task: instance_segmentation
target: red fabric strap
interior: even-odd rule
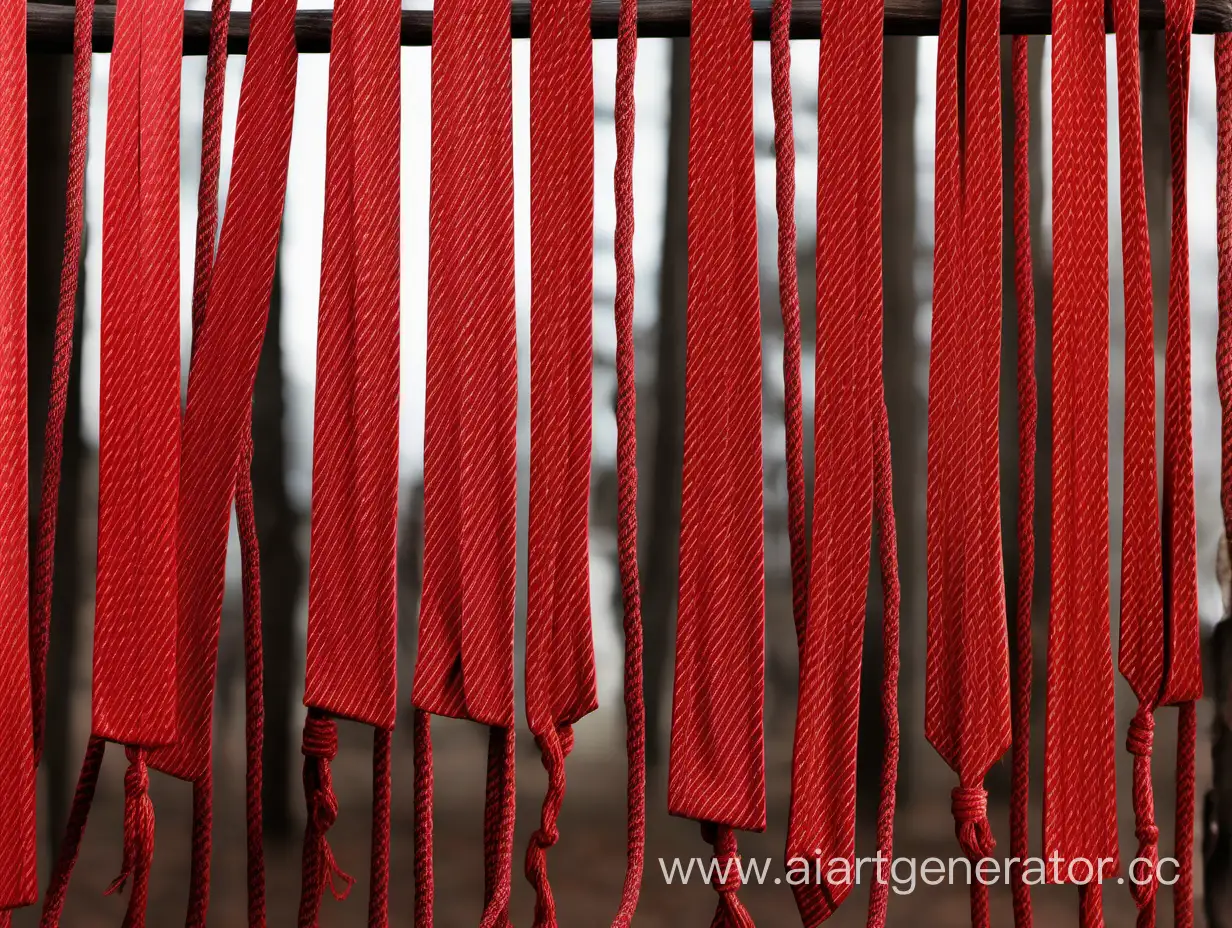
[[[181,7],[168,0],[132,0],[118,7],[109,94],[104,193],[100,398],[99,527],[93,667],[92,728],[96,736],[125,744],[130,766],[125,777],[123,866],[109,893],[133,881],[125,925],[144,926],[150,862],[153,851],[153,809],[148,794],[146,749],[171,742],[176,736],[176,567],[177,497],[180,448],[179,241],[179,134]]]
[[[181,674],[178,683],[181,730],[178,742],[151,754],[154,767],[183,779],[198,780],[208,774],[219,628],[224,584],[225,553],[230,510],[250,425],[252,389],[269,307],[283,204],[293,105],[296,61],[293,30],[294,4],[288,0],[261,0],[254,8],[249,54],[241,91],[227,208],[210,284],[205,320],[194,344],[183,433],[183,458],[180,477],[181,518],[179,580]]]
[[[589,0],[546,0],[533,6],[530,71],[531,151],[531,447],[525,683],[527,719],[548,773],[548,788],[540,818],[527,850],[525,869],[536,895],[535,926],[556,926],[555,906],[547,876],[546,852],[558,839],[556,822],[565,791],[565,760],[572,745],[572,724],[597,707],[589,590],[588,513],[591,462],[593,269],[594,102]]]
[[[1084,927],[1103,924],[1097,876],[1112,877],[1118,868],[1114,766],[1115,728],[1109,606],[1108,497],[1108,368],[1109,346],[1105,54],[1103,5],[1095,0],[1058,0],[1054,7],[1053,71],[1054,153],[1054,225],[1052,554],[1045,741],[1044,857],[1059,857],[1061,881],[1082,882],[1080,917]],[[1098,866],[1102,874],[1086,872]]]
[[[424,456],[424,564],[417,661],[412,697],[415,707],[428,713],[470,719],[493,727],[485,820],[485,928],[508,923],[513,820],[514,765],[513,631],[515,604],[515,563],[517,387],[514,258],[510,0],[444,0],[434,7],[432,70],[432,157]],[[420,822],[431,814],[427,718],[417,743],[416,814]],[[417,925],[430,925],[431,846],[417,857]]]
[[[1011,89],[1014,115],[1013,186],[1014,283],[1017,308],[1017,377],[1019,462],[1018,467],[1019,489],[1017,519],[1018,555],[1017,599],[1014,620],[1015,655],[1012,682],[1012,717],[1013,739],[1010,826],[1011,856],[1023,862],[1029,855],[1030,750],[1033,661],[1033,597],[1035,562],[1035,536],[1034,532],[1037,395],[1035,367],[1036,338],[1035,307],[1031,237],[1029,44],[1027,36],[1015,36],[1011,43]],[[1016,863],[1011,872],[1015,928],[1031,928],[1033,921],[1030,885],[1023,879],[1023,863]]]
[[[0,4],[0,435],[0,616],[0,743],[4,746],[0,753],[0,911],[30,904],[37,899],[35,772],[31,677],[28,519],[26,293],[27,154],[26,150],[27,88],[24,3],[7,0]]]
[[[180,405],[179,320],[179,118],[181,10],[169,0],[129,0],[118,7],[109,94],[104,193],[101,349],[98,567],[92,710],[94,733],[109,740],[148,748],[171,742],[176,736],[175,671],[176,664],[175,547]]]
[[[399,311],[400,23],[398,5],[387,0],[343,0],[335,7],[326,146],[326,185],[315,412],[305,705],[310,708],[304,731],[304,780],[309,813],[304,842],[300,926],[316,925],[321,894],[334,869],[325,834],[337,813],[328,767],[336,748],[331,715],[349,718],[390,731],[396,718],[396,525],[398,482]],[[374,823],[374,848],[379,859],[388,843],[388,819]],[[373,911],[376,921],[385,924],[386,912]]]
[[[1000,530],[998,437],[1001,293],[1001,142],[999,8],[995,2],[971,2],[966,7],[965,49],[961,50],[962,14],[958,3],[944,4],[938,53],[935,277],[929,373],[927,523],[928,606],[925,724],[927,738],[960,779],[951,802],[959,844],[973,863],[991,854],[995,846],[987,816],[984,776],[1011,744],[1011,721],[1007,636]],[[988,888],[978,880],[971,883],[971,916],[974,926],[989,925]],[[965,63],[965,93],[960,92],[959,55]]]
[[[1162,553],[1157,484],[1155,415],[1156,407],[1153,301],[1147,209],[1144,181],[1139,44],[1139,5],[1137,0],[1120,0],[1114,7],[1116,33],[1123,270],[1125,294],[1125,389],[1124,484],[1119,667],[1138,699],[1138,708],[1130,726],[1127,748],[1134,754],[1133,793],[1138,859],[1157,861],[1158,830],[1155,825],[1151,770],[1153,714],[1161,694],[1165,672]],[[1155,865],[1139,864],[1139,871],[1149,871],[1146,882],[1130,881],[1131,892],[1139,909],[1137,921],[1139,928],[1154,926]],[[1133,875],[1141,881],[1144,872]]]
[[[812,861],[844,859],[854,866],[855,836],[856,749],[860,667],[866,609],[874,487],[874,455],[879,429],[882,302],[880,201],[883,9],[878,0],[846,0],[826,12],[820,54],[818,158],[817,345],[824,346],[817,363],[815,413],[815,495],[808,621],[801,650],[800,693],[792,768],[792,790],[787,847],[787,862]],[[810,928],[829,916],[851,892],[853,882],[810,883],[793,887],[804,924]]]
[[[687,352],[678,612],[668,792],[669,812],[701,821],[717,857],[731,862],[736,853],[733,829],[763,830],[766,824],[763,715],[764,693],[764,584],[761,427],[761,335],[757,269],[750,10],[741,0],[705,0],[694,5],[690,49]],[[752,923],[734,893],[740,882],[731,872],[718,888],[721,905],[714,924],[734,926]]]

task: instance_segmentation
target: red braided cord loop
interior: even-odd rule
[[[808,621],[801,650],[800,696],[792,765],[792,792],[786,856],[789,867],[820,860],[854,862],[858,694],[872,527],[874,457],[882,317],[880,180],[883,8],[877,0],[852,0],[826,12],[819,73],[817,312],[817,344],[826,347],[818,358],[815,411],[815,492]],[[793,888],[805,925],[811,928],[829,916],[851,891],[852,883],[811,883]]]
[[[444,0],[434,8],[432,71],[432,159],[424,458],[424,568],[413,705],[427,713],[469,719],[493,727],[485,820],[485,928],[507,925],[513,836],[514,754],[513,640],[515,580],[517,381],[515,335],[510,0]],[[427,719],[417,737],[416,818],[422,822],[431,815]],[[417,922],[431,924],[431,848],[420,848],[417,859]]]
[[[643,632],[637,545],[638,531],[635,344],[634,329],[635,268],[633,257],[634,217],[633,161],[635,138],[635,73],[637,46],[637,0],[621,0],[618,31],[615,99],[616,161],[614,173],[615,208],[614,253],[616,268],[615,316],[617,385],[616,398],[617,438],[617,546],[622,595],[625,652],[624,691],[627,766],[627,863],[619,908],[612,928],[628,928],[637,907],[644,867],[646,783],[645,712],[643,697]]]
[[[959,89],[961,13],[957,2],[943,5],[938,61],[936,255],[929,379],[927,522],[928,608],[925,722],[927,738],[960,779],[951,801],[959,844],[974,865],[996,847],[988,820],[983,777],[1011,743],[1010,680],[1000,530],[998,440],[1001,291],[1001,139],[999,9],[995,2],[970,2],[966,8],[965,95]],[[974,926],[989,926],[988,891],[983,880],[971,880],[971,915]]]
[[[1054,156],[1054,226],[1052,554],[1045,748],[1044,856],[1060,858],[1060,881],[1082,883],[1080,918],[1084,927],[1102,924],[1098,878],[1113,876],[1118,868],[1114,766],[1115,728],[1110,628],[1108,533],[1108,277],[1105,54],[1103,5],[1095,0],[1058,0],[1054,8],[1053,68]]]
[[[683,488],[680,547],[680,582],[668,790],[670,813],[699,820],[725,871],[714,926],[751,926],[751,920],[735,896],[740,880],[733,829],[763,830],[766,824],[763,714],[764,692],[764,581],[761,418],[761,338],[757,275],[750,10],[741,0],[705,0],[694,5],[690,46],[690,104],[688,220],[688,286]]]
[[[194,340],[183,429],[183,456],[180,480],[179,590],[181,671],[178,682],[180,737],[175,743],[150,753],[151,766],[182,779],[198,781],[210,771],[212,718],[229,520],[250,431],[252,390],[268,312],[284,197],[294,95],[296,60],[293,29],[294,3],[289,0],[259,0],[254,7],[249,53],[241,89],[228,202],[201,327]]]
[[[32,712],[28,518],[26,298],[26,155],[27,88],[24,5],[14,0],[0,2],[0,431],[3,435],[0,465],[0,697],[5,710],[0,715],[0,864],[0,918],[7,909],[33,904],[37,900],[36,771]]]
[[[1130,726],[1126,747],[1133,755],[1133,799],[1138,846],[1136,857],[1149,863],[1138,865],[1139,873],[1131,875],[1130,890],[1138,907],[1138,928],[1150,928],[1155,924],[1156,862],[1158,858],[1158,830],[1155,824],[1151,769],[1154,714],[1164,680],[1165,658],[1162,574],[1162,550],[1157,487],[1155,421],[1156,408],[1153,307],[1148,222],[1144,180],[1137,0],[1120,0],[1114,7],[1117,53],[1123,272],[1125,292],[1125,380],[1124,489],[1119,667],[1138,699],[1138,708]]]
[[[530,73],[531,143],[531,457],[525,685],[527,719],[540,749],[549,782],[538,827],[531,837],[525,860],[526,876],[536,890],[535,926],[556,926],[555,906],[547,874],[546,852],[559,838],[556,824],[565,790],[565,761],[573,742],[571,725],[597,707],[589,590],[588,515],[591,458],[593,270],[594,102],[589,0],[548,0],[533,7]]]
[[[1014,282],[1017,307],[1017,394],[1018,400],[1019,488],[1017,523],[1018,545],[1018,587],[1014,626],[1016,648],[1012,686],[1012,721],[1013,733],[1010,854],[1023,862],[1029,855],[1029,830],[1031,699],[1033,668],[1032,604],[1035,562],[1035,540],[1034,533],[1037,396],[1035,368],[1036,328],[1030,221],[1030,101],[1027,36],[1015,36],[1011,43],[1012,96],[1014,113],[1013,220],[1015,257]],[[1032,928],[1031,888],[1023,878],[1023,863],[1017,863],[1012,871],[1015,928]]]

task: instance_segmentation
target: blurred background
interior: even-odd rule
[[[313,390],[324,180],[328,55],[301,58],[282,245],[254,404],[254,463],[265,641],[265,805],[269,912],[273,924],[290,923],[298,894],[304,810],[299,778]],[[709,885],[666,886],[658,857],[709,855],[693,824],[665,814],[666,740],[670,708],[683,419],[688,40],[641,40],[637,71],[636,235],[641,554],[649,722],[648,852],[637,925],[706,924],[716,901]],[[952,775],[923,740],[923,471],[932,255],[935,38],[887,38],[884,115],[885,374],[892,439],[903,608],[902,735],[895,852],[919,856],[958,854],[948,802]],[[602,708],[577,726],[559,843],[548,859],[562,924],[606,926],[615,912],[625,871],[624,721],[621,701],[621,610],[615,560],[613,210],[615,42],[595,42],[594,430],[591,599]],[[41,878],[58,844],[87,734],[97,508],[98,312],[108,55],[95,55],[87,184],[86,258],[65,452],[50,667],[48,736],[40,798]],[[771,873],[782,872],[797,670],[791,611],[783,456],[781,326],[776,287],[773,127],[768,43],[755,46],[755,108],[763,344],[767,564],[767,761],[771,825],[765,834],[740,837],[744,855],[776,858]],[[421,484],[429,165],[430,50],[403,49],[400,679],[406,709],[417,619],[423,488]],[[1222,612],[1214,573],[1219,528],[1219,411],[1213,361],[1216,329],[1214,46],[1210,37],[1195,37],[1189,154],[1195,434],[1203,622],[1209,628]],[[63,232],[71,64],[67,56],[31,56],[30,71],[30,324],[32,454],[41,453]],[[229,552],[215,732],[216,789],[211,925],[245,923],[243,648],[235,534]],[[477,923],[482,898],[481,830],[486,732],[468,722],[435,724],[437,924],[457,927]],[[1032,218],[1041,387],[1032,853],[1038,853],[1047,585],[1050,248],[1049,43],[1032,40]],[[793,42],[797,214],[807,424],[812,418],[818,42]],[[341,866],[359,879],[352,898],[338,904],[327,896],[321,919],[326,926],[364,923],[371,796],[369,730],[340,723],[341,749],[334,771],[342,811],[329,837]],[[65,925],[119,925],[125,900],[101,894],[120,866],[123,758],[110,752],[65,914]],[[519,394],[519,530],[524,545],[529,450],[529,215],[528,43],[514,42]],[[1144,128],[1161,376],[1168,258],[1168,126],[1162,33],[1143,34]],[[150,924],[179,923],[186,905],[191,802],[187,784],[153,776],[158,828]],[[1114,622],[1120,563],[1123,325],[1115,109],[1110,108],[1112,395],[1110,426]],[[860,853],[870,853],[882,741],[877,702],[880,686],[880,588],[871,585],[860,726]],[[181,264],[185,352],[188,338],[204,58],[186,58],[183,66]],[[1003,346],[1002,496],[1008,594],[1016,596],[1015,304],[1007,270]],[[395,734],[392,914],[409,924],[413,900],[410,713]],[[530,924],[534,894],[520,875],[546,783],[533,742],[520,722],[518,844],[514,872],[514,924]],[[965,925],[967,887],[922,887],[890,900],[890,924]],[[1174,710],[1163,710],[1156,742],[1156,802],[1162,832],[1161,854],[1172,842]],[[740,894],[763,925],[798,924],[787,886],[748,886]],[[1008,757],[989,777],[994,829],[1008,854]],[[223,186],[226,181],[244,58],[234,56],[227,67]],[[1121,839],[1126,862],[1134,849],[1128,754],[1119,751]],[[1074,919],[1077,895],[1071,888],[1038,889],[1039,917]],[[1125,887],[1109,887],[1105,902],[1110,924],[1128,924],[1134,906]],[[833,919],[837,925],[863,924],[866,893],[858,892]],[[1009,923],[1009,891],[993,890],[994,923]],[[1203,713],[1198,796],[1211,781]],[[1117,679],[1121,735],[1133,711],[1132,695]],[[1170,892],[1161,890],[1160,924],[1172,924]],[[16,925],[36,923],[33,912],[17,912]],[[1110,37],[1108,91],[1115,98]]]

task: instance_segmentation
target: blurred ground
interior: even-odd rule
[[[624,765],[621,755],[605,750],[612,718],[601,716],[581,723],[577,755],[570,759],[560,842],[548,859],[562,926],[607,926],[618,904],[625,863]],[[462,928],[478,924],[482,891],[481,810],[486,742],[481,730],[467,723],[436,723],[436,924],[442,928]],[[636,924],[645,928],[706,926],[714,911],[715,893],[696,879],[687,886],[666,885],[657,858],[707,854],[695,825],[666,815],[663,782],[653,782],[649,791],[646,867]],[[326,927],[365,925],[370,801],[370,736],[358,726],[343,723],[335,776],[342,811],[330,839],[340,864],[359,879],[347,902],[324,901],[321,921]],[[66,928],[119,926],[125,900],[101,895],[118,870],[120,856],[123,754],[111,749],[63,922]],[[218,759],[211,925],[238,926],[246,923],[242,745],[236,732],[225,732]],[[158,927],[182,924],[186,899],[190,807],[188,786],[152,774],[158,825],[149,924]],[[949,858],[957,853],[949,810],[949,782],[943,774],[913,785],[914,800],[900,807],[897,818],[895,854]],[[412,762],[408,730],[399,730],[395,746],[391,924],[410,924],[413,904]],[[524,737],[519,755],[518,851],[515,859],[513,921],[518,927],[531,925],[534,899],[522,872],[522,858],[546,782],[529,737]],[[914,894],[890,897],[890,926],[964,926],[969,919],[966,887],[918,885]],[[770,873],[782,873],[789,776],[790,738],[778,737],[768,747],[771,827],[765,835],[740,835],[742,853],[775,859]],[[292,925],[297,907],[300,855],[298,835],[289,843],[268,842],[268,914],[271,925]],[[790,890],[783,884],[745,887],[740,894],[759,926],[799,925]],[[1171,711],[1160,715],[1156,788],[1162,854],[1172,847]],[[1035,890],[1037,925],[1076,924],[1076,893],[1071,887]],[[1133,907],[1126,886],[1105,888],[1107,923],[1112,926],[1132,925]],[[858,891],[830,922],[838,927],[864,924],[866,895]],[[992,895],[993,925],[1011,924],[1009,890],[999,887]],[[1008,814],[1002,801],[994,805],[993,822],[1001,853],[1008,854]],[[1121,827],[1123,862],[1133,857],[1132,820],[1123,815]],[[1170,892],[1160,894],[1160,926],[1172,925]],[[1199,746],[1199,796],[1209,780],[1205,746]],[[1033,848],[1038,848],[1039,796],[1033,797]],[[31,911],[14,920],[19,928],[37,923]],[[858,853],[871,852],[871,837],[863,830]],[[1126,771],[1119,770],[1122,795],[1127,791]]]

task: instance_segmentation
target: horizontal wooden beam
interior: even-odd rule
[[[34,52],[66,52],[71,50],[73,7],[31,2],[28,6],[28,47]],[[886,0],[885,33],[901,35],[928,35],[938,33],[941,0]],[[680,37],[689,35],[690,0],[639,0],[639,35],[643,37]],[[1006,34],[1047,34],[1051,29],[1051,12],[1048,0],[1003,0],[1001,8],[1002,31]],[[329,51],[332,10],[301,10],[296,17],[297,46],[302,53],[317,53]],[[1197,0],[1194,32],[1201,33],[1232,32],[1232,0]],[[405,10],[402,14],[402,42],[403,46],[430,46],[433,14],[425,10]],[[792,36],[803,39],[819,37],[821,26],[820,0],[796,0],[793,11]],[[207,49],[210,15],[206,10],[185,12],[184,54],[203,55]],[[592,0],[592,32],[596,39],[616,38],[620,0]],[[110,52],[114,33],[115,6],[97,5],[93,33],[95,52]],[[246,53],[251,18],[248,12],[233,12],[228,42],[231,53]],[[753,39],[765,40],[769,38],[770,0],[752,0]],[[512,0],[512,37],[527,38],[530,31],[530,0]],[[1163,0],[1141,0],[1141,28],[1156,31],[1163,28]]]

